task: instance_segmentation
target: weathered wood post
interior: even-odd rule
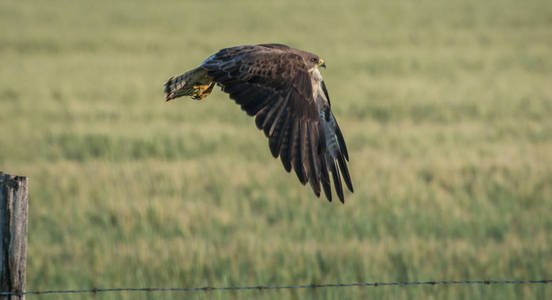
[[[14,292],[19,293],[25,291],[26,285],[26,267],[27,227],[28,181],[26,177],[9,175],[0,171],[0,279],[0,291],[5,292]],[[25,295],[0,295],[0,300],[25,300]]]

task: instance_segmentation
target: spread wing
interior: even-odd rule
[[[302,185],[309,182],[315,194],[319,197],[321,184],[327,197],[331,201],[330,173],[331,173],[338,198],[344,203],[340,172],[351,193],[353,189],[347,166],[348,155],[342,134],[330,109],[328,96],[324,84],[313,86],[313,81],[302,57],[292,51],[287,46],[276,44],[242,46],[223,49],[203,62],[201,67],[207,70],[209,76],[250,116],[254,116],[257,127],[262,130],[268,138],[271,152],[275,158],[279,156],[285,169],[289,172],[293,169]]]

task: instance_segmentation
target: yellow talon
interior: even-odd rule
[[[211,92],[215,84],[213,81],[212,83],[205,85],[193,85],[194,93],[191,97],[195,100],[200,100],[206,98]]]

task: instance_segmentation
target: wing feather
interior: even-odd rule
[[[338,142],[340,148],[346,160],[349,161],[349,157],[346,145],[341,131],[339,126],[336,121],[336,135]],[[333,113],[332,116],[333,118]]]
[[[263,125],[266,119],[268,112],[271,107],[272,106],[268,105],[267,106],[257,113],[255,117],[255,121],[257,128],[261,130],[263,129]]]
[[[282,141],[284,136],[287,132],[289,123],[288,120],[290,115],[284,107],[284,113],[277,122],[277,125],[271,129],[272,133],[270,134],[269,141],[269,145],[272,155],[277,158],[282,148]]]
[[[324,157],[323,156],[321,160],[320,158],[321,168],[321,183],[325,194],[327,199],[331,202],[332,200],[331,187],[328,166],[326,162],[326,158]]]
[[[294,123],[292,134],[291,156],[292,164],[294,168],[296,174],[299,180],[302,184],[306,184],[306,176],[304,168],[301,157],[302,147],[302,133],[301,135],[302,127],[302,123],[300,119],[296,119]]]
[[[344,157],[344,155],[338,155],[337,158],[339,164],[339,168],[341,171],[341,175],[342,173],[345,182],[348,188],[351,192],[354,192],[350,176]]]
[[[288,98],[279,97],[279,100],[270,108],[262,125],[262,128],[264,128],[265,135],[268,137],[269,136],[269,132],[276,120],[275,121],[276,116],[278,116],[282,110],[283,106],[287,100]]]
[[[309,182],[316,196],[319,197],[320,195],[320,165],[317,148],[318,145],[316,143],[317,138],[315,135],[318,131],[318,129],[313,129],[313,124],[307,122],[307,136],[308,140],[307,143],[308,149],[309,171]]]
[[[265,133],[268,137],[272,136],[273,133],[277,124],[279,124],[279,123],[285,111],[287,115],[287,105],[289,98],[289,93],[286,97],[273,121],[272,120],[272,125],[268,126],[265,127]]]
[[[331,173],[332,173],[334,185],[336,189],[336,192],[341,202],[344,202],[343,188],[342,187],[339,170],[337,167],[335,160],[331,159],[327,159],[330,160],[326,163],[329,165]]]
[[[284,167],[287,172],[291,172],[291,145],[292,127],[295,122],[295,117],[292,115],[290,115],[284,131],[282,134],[283,136],[281,144],[280,158]]]
[[[272,125],[275,120],[274,119],[279,111],[280,111],[284,104],[286,99],[277,96],[273,97],[278,99],[274,101],[270,101],[261,109],[256,113],[255,118],[256,124],[259,129],[264,129],[267,136],[268,136],[268,130]],[[270,126],[266,125],[270,124]]]
[[[298,156],[300,157],[300,167],[303,171],[304,174],[302,183],[305,184],[308,182],[310,174],[309,173],[309,168],[306,166],[309,166],[308,150],[307,129],[307,122],[301,119],[299,123],[300,124],[299,137],[299,146],[298,150],[299,150]]]

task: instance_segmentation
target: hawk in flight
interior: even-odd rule
[[[164,87],[166,101],[183,96],[189,96],[199,101],[210,94],[215,84],[219,86],[250,116],[254,116],[257,127],[268,137],[270,150],[275,159],[279,156],[285,169],[289,173],[293,168],[299,180],[303,185],[309,182],[316,196],[320,197],[321,185],[328,200],[332,200],[330,177],[330,172],[338,198],[344,203],[344,197],[341,176],[349,190],[354,192],[347,165],[349,158],[345,142],[341,131],[331,110],[330,100],[325,84],[318,68],[325,67],[325,63],[318,55],[279,44],[261,44],[240,46],[222,49],[202,62],[200,66],[181,75],[169,78]]]

